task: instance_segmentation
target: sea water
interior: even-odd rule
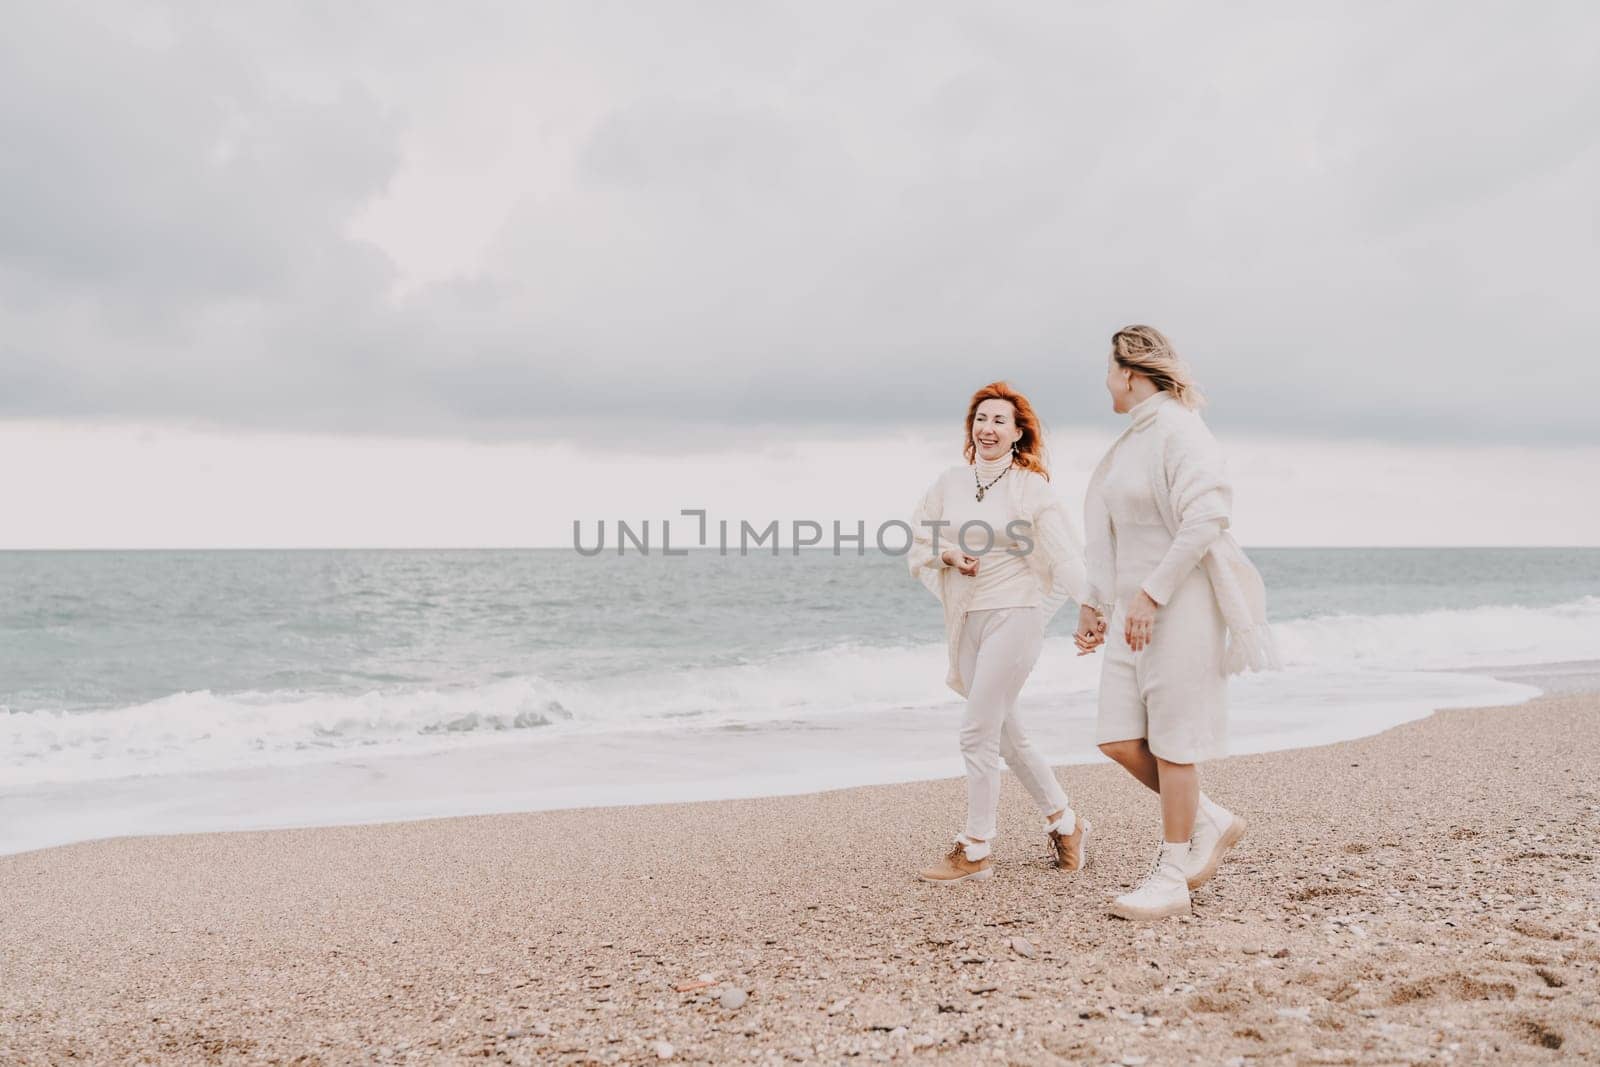
[[[777,554],[584,557],[571,550],[0,552],[0,852],[119,834],[331,823],[585,805],[757,795],[958,774],[959,698],[946,687],[941,609],[898,557],[813,550]],[[1249,551],[1264,575],[1286,671],[1236,678],[1229,691],[1232,751],[1265,751],[1361,736],[1445,707],[1520,702],[1555,677],[1600,680],[1600,549],[1258,549]],[[1092,761],[1097,658],[1074,655],[1071,605],[1054,622],[1021,704],[1031,734],[1056,762]]]

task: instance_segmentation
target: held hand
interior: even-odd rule
[[[960,552],[954,549],[947,549],[942,553],[941,558],[946,565],[956,568],[962,574],[968,576],[975,576],[978,570],[979,562],[978,558]]]
[[[1133,600],[1126,615],[1125,640],[1132,651],[1138,652],[1148,647],[1153,639],[1153,630],[1159,606],[1141,589]]]
[[[1107,627],[1105,618],[1091,606],[1080,606],[1078,623],[1073,642],[1078,646],[1080,656],[1093,654],[1104,641],[1104,637]]]

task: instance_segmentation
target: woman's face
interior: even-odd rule
[[[1127,413],[1133,405],[1131,384],[1132,372],[1120,366],[1113,356],[1108,356],[1108,371],[1106,379],[1106,387],[1111,398],[1114,412],[1121,414]]]
[[[1011,402],[1003,399],[988,399],[981,402],[975,414],[972,429],[972,436],[978,455],[985,460],[995,460],[1007,454],[1021,435],[1021,430],[1016,424],[1016,412]]]

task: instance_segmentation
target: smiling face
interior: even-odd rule
[[[972,438],[979,457],[986,460],[996,460],[1009,453],[1013,445],[1022,436],[1022,431],[1017,424],[1015,408],[1011,402],[1003,399],[986,399],[978,406],[972,422]]]

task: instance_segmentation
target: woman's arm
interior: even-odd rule
[[[910,574],[917,578],[937,596],[941,595],[941,580],[940,573],[947,565],[941,556],[948,539],[943,537],[944,527],[935,525],[942,521],[944,476],[940,475],[924,494],[915,508],[911,519],[912,537],[907,556]],[[934,535],[936,528],[940,535],[940,552],[934,551]]]
[[[1163,453],[1164,473],[1172,509],[1179,525],[1171,546],[1151,574],[1141,584],[1141,589],[1156,605],[1165,605],[1230,523],[1232,492],[1219,446],[1197,418],[1193,426],[1182,427],[1167,439]]]
[[[1085,555],[1087,586],[1087,603],[1105,616],[1112,614],[1115,604],[1115,532],[1103,502],[1089,500],[1085,508],[1086,526],[1086,546]]]

